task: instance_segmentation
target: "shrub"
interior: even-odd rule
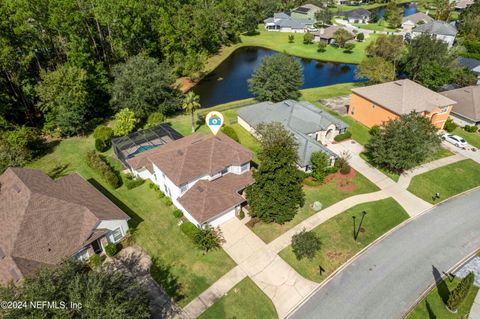
[[[103,157],[94,151],[88,151],[86,158],[87,165],[101,175],[108,183],[112,188],[117,188],[121,185],[121,181],[117,174],[106,162]]]
[[[110,243],[105,246],[105,254],[110,257],[114,256],[117,252],[117,245],[113,243]]]
[[[97,254],[95,254],[89,257],[88,262],[89,266],[93,269],[98,268],[101,264],[101,259],[99,255]]]
[[[163,113],[159,112],[153,112],[155,113],[151,113],[148,117],[147,122],[144,127],[145,128],[150,128],[155,126],[164,122],[166,118],[165,117]]]
[[[319,41],[321,42],[318,42],[318,46],[317,51],[320,52],[324,52],[326,51],[327,43],[323,41]]]
[[[457,123],[456,125],[450,117],[449,120],[448,118],[444,125],[444,129],[448,132],[452,132],[458,127]]]
[[[183,212],[179,209],[175,209],[173,212],[173,216],[176,218],[180,218],[183,217]]]
[[[100,152],[106,152],[104,151],[108,150],[108,146],[106,142],[100,139],[95,139],[95,149]]]
[[[380,133],[380,127],[379,125],[375,125],[371,127],[369,131],[369,133],[371,136],[376,135]]]
[[[158,188],[157,191],[156,189],[158,196],[159,199],[163,199],[165,196],[165,194],[157,187]]]
[[[228,136],[232,139],[237,142],[239,142],[239,140],[238,136],[236,132],[232,127],[228,126],[224,126],[221,130],[224,134]]]
[[[103,142],[107,142],[111,140],[112,139],[114,134],[113,129],[107,126],[103,125],[100,125],[96,127],[93,133],[93,137],[96,139],[102,140]]]
[[[292,242],[291,244],[293,252],[298,260],[300,260],[306,257],[312,259],[321,248],[321,241],[315,233],[311,231],[307,232],[304,228],[302,231],[292,236]]]
[[[473,125],[472,126],[468,125],[465,125],[463,129],[468,132],[472,133],[477,132],[478,129],[477,126]]]
[[[241,207],[238,218],[241,220],[245,218],[245,213],[243,209]]]
[[[339,134],[334,137],[334,140],[338,142],[343,141],[347,139],[351,138],[352,134],[348,131],[345,132],[340,134]]]
[[[329,162],[328,158],[325,152],[315,152],[311,154],[312,172],[312,176],[314,180],[321,183],[324,179],[327,174],[326,171],[327,166],[328,168]]]
[[[346,175],[350,173],[351,168],[348,162],[349,158],[348,155],[342,154],[340,158],[338,158],[335,162],[335,167],[337,167],[341,174]]]
[[[364,34],[362,33],[358,33],[357,37],[356,38],[358,42],[362,42],[365,38]]]
[[[350,173],[351,169],[350,165],[346,162],[340,167],[340,170],[339,170],[341,174],[346,175]]]
[[[195,237],[198,231],[198,229],[193,223],[186,221],[188,222],[183,222],[180,226],[181,231],[188,237],[193,241],[195,240]]]
[[[128,175],[127,176],[125,181],[125,185],[129,190],[137,187],[143,184],[144,182],[144,180],[140,178],[133,178],[132,176]]]
[[[473,285],[474,279],[474,275],[471,271],[466,277],[462,279],[455,289],[450,292],[447,302],[447,307],[452,311],[456,311],[456,310],[460,304],[461,304],[468,294],[470,290]]]
[[[288,41],[289,43],[293,43],[294,41],[294,35],[288,35]]]
[[[207,224],[204,228],[199,228],[196,233],[194,238],[194,242],[198,248],[202,249],[205,255],[209,250],[220,248],[221,243],[224,241],[222,234],[219,228],[215,229]]]
[[[308,32],[304,34],[304,36],[303,43],[306,44],[312,44],[314,39],[314,35],[312,33]]]
[[[347,53],[352,53],[353,49],[355,48],[355,44],[353,43],[349,43],[351,42],[347,43],[346,43],[344,47],[344,52]]]
[[[166,198],[165,203],[167,206],[172,206],[173,204],[172,200],[170,198]]]

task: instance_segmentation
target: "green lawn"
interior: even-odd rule
[[[335,11],[335,12],[340,11],[346,11],[355,9],[359,8],[363,8],[369,10],[375,8],[381,7],[382,6],[386,6],[386,2],[384,3],[372,3],[357,5],[338,5],[331,9]],[[398,0],[397,4],[407,3],[412,1],[410,0]]]
[[[469,159],[447,165],[413,177],[413,178],[407,190],[430,203],[436,203],[433,199],[434,194],[438,192],[441,196],[440,200],[444,200],[450,197],[468,190],[475,187],[480,186],[480,164],[470,159]]]
[[[319,201],[322,205],[325,208],[348,197],[355,195],[377,191],[380,189],[362,175],[358,173],[359,174],[348,180],[356,185],[355,191],[351,192],[342,192],[337,190],[336,184],[338,179],[333,180],[321,188],[316,189],[308,188],[304,188],[305,196],[306,201],[304,207],[300,208],[293,220],[282,225],[274,223],[269,224],[261,222],[255,224],[252,229],[254,233],[258,235],[261,239],[267,243],[273,240],[302,221],[316,213],[310,208],[314,201]],[[322,210],[318,213],[321,214]]]
[[[463,128],[458,127],[451,133],[462,137],[469,143],[469,144],[476,148],[480,148],[480,134],[477,132],[475,132],[471,133],[464,130]]]
[[[178,220],[173,217],[171,207],[166,207],[164,200],[158,199],[155,193],[146,184],[128,191],[124,185],[115,191],[111,188],[94,172],[85,163],[84,158],[87,151],[93,149],[93,138],[78,137],[62,140],[50,153],[29,165],[34,168],[40,169],[48,173],[54,173],[57,177],[75,172],[79,173],[96,186],[128,214],[131,218],[129,223],[136,242],[145,249],[155,262],[151,272],[153,276],[172,297],[179,301],[180,306],[185,305],[236,265],[223,250],[217,250],[205,255],[193,245],[189,239],[182,233],[177,225]],[[120,163],[111,157],[111,149],[107,154],[109,161],[119,167]]]
[[[225,318],[248,319],[255,318],[270,319],[274,319],[278,318],[274,305],[271,301],[257,286],[251,279],[247,277],[240,282],[235,286],[224,296],[218,300],[199,317],[199,319],[218,319]]]
[[[400,205],[392,198],[357,205],[323,223],[313,230],[318,235],[321,240],[322,245],[320,250],[313,259],[308,259],[297,260],[290,246],[280,252],[280,256],[305,278],[318,282],[322,281],[338,268],[362,249],[386,232],[404,221],[408,219],[408,215]],[[353,221],[352,216],[356,216],[356,228],[362,216],[362,210],[368,213],[365,217],[362,226],[365,232],[360,232],[356,243],[353,237]],[[325,270],[321,276],[319,272],[319,266]]]
[[[406,318],[409,319],[423,319],[427,318],[446,319],[450,319],[467,318],[476,295],[479,289],[475,287],[472,288],[466,298],[460,306],[457,313],[453,314],[446,309],[444,300],[447,300],[449,292],[457,286],[460,280],[455,277],[452,281],[447,278],[432,289],[429,293],[413,310]]]

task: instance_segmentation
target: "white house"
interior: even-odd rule
[[[368,23],[368,20],[369,22],[371,16],[371,12],[363,8],[357,8],[352,10],[341,13],[349,23]]]
[[[450,47],[454,44],[458,31],[454,24],[441,21],[436,21],[436,20],[425,24],[417,25],[412,31],[412,39],[422,34],[429,34],[433,37],[437,39],[441,40],[447,43]]]
[[[294,18],[287,14],[282,12],[283,13],[274,13],[273,18],[269,18],[264,21],[265,29],[269,31],[281,32],[285,32],[302,33],[306,32],[309,30],[313,30],[314,21],[310,19],[300,18]]]
[[[250,170],[250,162],[253,157],[251,152],[224,134],[220,132],[216,136],[197,133],[191,135],[143,152],[127,160],[133,174],[143,179],[148,179],[157,185],[172,201],[175,206],[180,209],[188,220],[199,227],[205,224],[209,224],[214,227],[235,216],[246,202],[241,193],[245,187],[254,182]]]
[[[117,243],[123,239],[129,229],[127,222],[130,218],[125,213],[94,187],[77,174],[69,175],[53,181],[47,174],[37,170],[20,168],[8,168],[0,177],[0,256],[0,283],[18,282],[27,275],[45,267],[49,267],[61,263],[64,259],[72,256],[84,261],[94,254],[103,254],[105,247],[108,243]]]
[[[426,14],[422,12],[418,12],[414,14],[413,15],[407,16],[402,19],[402,30],[405,32],[411,32],[413,28],[420,24],[425,24],[434,21],[434,19],[427,14]]]

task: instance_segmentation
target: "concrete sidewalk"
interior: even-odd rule
[[[468,319],[480,319],[480,289],[477,294],[473,304],[470,311]]]

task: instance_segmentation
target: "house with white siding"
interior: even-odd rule
[[[215,227],[239,214],[246,201],[242,194],[243,190],[254,182],[250,169],[250,162],[253,158],[253,153],[221,132],[215,136],[196,133],[142,152],[133,157],[127,159],[128,166],[133,175],[150,180],[158,186],[162,192],[171,199],[174,205],[182,211],[186,219],[199,227],[208,224]]]

